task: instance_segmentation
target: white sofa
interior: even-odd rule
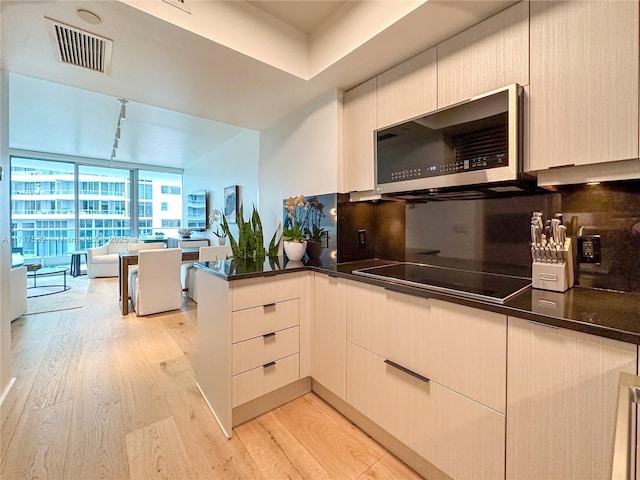
[[[130,243],[138,243],[138,238],[118,237],[112,237],[109,241],[101,246],[87,249],[87,271],[89,278],[104,277],[119,277],[119,252],[127,250]]]
[[[13,321],[26,313],[27,309],[27,270],[26,266],[20,266],[10,269],[10,281],[9,290],[10,294],[9,317],[9,321]]]

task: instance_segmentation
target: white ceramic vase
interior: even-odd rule
[[[218,245],[223,246],[226,244],[226,237],[218,237]]]
[[[307,241],[298,242],[288,241],[284,241],[284,251],[288,259],[293,261],[297,261],[301,259],[304,255],[306,250],[307,245]]]

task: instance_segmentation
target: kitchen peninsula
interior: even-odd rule
[[[572,444],[574,465],[579,471],[604,473],[611,465],[607,454],[594,467],[582,454],[591,448],[611,451],[615,395],[619,371],[635,373],[640,332],[637,320],[640,296],[575,288],[564,294],[528,289],[500,305],[354,275],[355,269],[392,263],[381,259],[341,264],[317,261],[309,265],[280,258],[241,269],[231,261],[196,263],[198,280],[210,294],[198,304],[198,340],[197,381],[200,389],[227,437],[235,426],[312,389],[422,475],[444,474],[453,478],[506,478],[520,478],[531,468],[544,473],[544,465],[537,465],[536,450],[543,448],[535,428],[545,428],[550,416],[559,426],[578,432]],[[578,401],[586,387],[592,400],[576,415],[559,418],[541,393],[546,389],[567,402]],[[593,413],[603,405],[610,405],[611,418],[600,418]],[[595,427],[607,435],[590,439],[582,435]],[[571,381],[563,376],[558,361],[573,372]],[[607,372],[594,379],[593,368]]]

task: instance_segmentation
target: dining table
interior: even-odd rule
[[[138,257],[139,251],[129,251],[128,250],[119,252],[119,285],[120,295],[119,299],[123,316],[129,314],[129,299],[130,301],[128,275],[130,266],[138,264]],[[199,260],[199,247],[193,247],[189,248],[182,248],[182,262]]]

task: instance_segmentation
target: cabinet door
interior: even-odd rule
[[[381,128],[425,114],[437,108],[437,74],[436,49],[432,48],[400,64],[381,74],[377,78],[377,127]]]
[[[638,157],[638,128],[639,14],[637,1],[594,1],[531,2],[530,61],[530,170],[539,170],[557,166],[590,164]]]
[[[343,94],[344,96],[344,191],[361,191],[374,190],[374,133],[377,123],[376,79],[374,78]]]
[[[578,479],[610,479],[614,437],[619,371],[635,373],[637,358],[635,345],[573,331],[536,324],[509,316],[508,335],[507,427],[507,478],[520,480],[547,478]]]
[[[463,479],[504,479],[504,464],[505,420],[503,415],[444,387],[434,381],[426,382],[385,363],[382,358],[349,342],[347,343],[349,378],[348,401],[361,412],[452,478]]]
[[[346,304],[347,318],[347,340],[374,353],[382,352],[383,311],[386,295],[384,288],[355,281],[347,281],[347,300]]]
[[[314,273],[314,316],[312,377],[317,381],[342,399],[346,399],[346,280],[316,273]]]
[[[480,94],[514,83],[525,85],[529,83],[529,5],[525,0],[443,42],[437,46],[438,58],[438,108],[444,107]]]

